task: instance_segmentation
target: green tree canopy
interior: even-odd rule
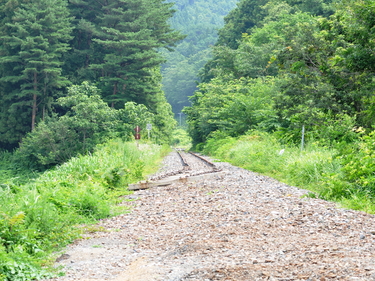
[[[270,128],[276,125],[276,114],[273,108],[273,103],[272,99],[275,86],[275,82],[273,78],[263,79],[255,79],[247,78],[233,79],[230,77],[213,78],[209,83],[201,83],[198,90],[192,98],[192,107],[187,107],[184,111],[188,116],[188,121],[194,144],[206,141],[209,136],[218,131],[228,136],[237,136],[242,134],[251,129],[260,128]]]
[[[132,101],[139,103],[146,103],[148,95],[156,94],[157,90],[151,82],[154,68],[160,65],[164,60],[157,50],[163,48],[169,49],[184,37],[178,32],[172,30],[167,21],[173,14],[172,5],[159,0],[131,0],[123,1],[113,0],[105,3],[92,1],[84,2],[71,2],[70,7],[76,17],[77,23],[72,44],[74,46],[68,57],[68,62],[66,70],[79,84],[83,80],[98,80],[98,86],[102,91],[103,99],[116,108],[122,108],[125,102]]]
[[[373,126],[374,88],[372,54],[374,20],[370,11],[375,1],[343,1],[333,6],[330,1],[283,1],[268,1],[259,6],[259,2],[242,0],[226,19],[226,24],[219,34],[219,41],[213,49],[213,57],[205,66],[201,76],[203,82],[197,86],[202,89],[212,81],[227,81],[231,79],[253,78],[262,80],[268,76],[275,76],[275,82],[272,95],[272,109],[277,119],[277,126],[272,121],[265,130],[279,128],[280,134],[298,134],[303,124],[311,130],[321,130],[327,133],[314,135],[319,138],[330,136],[330,141],[345,137],[343,133],[338,134],[326,130],[329,121],[344,130],[353,125],[369,128]],[[222,131],[224,127],[235,128],[232,124],[227,123],[229,115],[221,120],[221,127],[215,122],[206,122],[203,114],[198,113],[202,101],[211,98],[205,95],[212,95],[211,91],[200,91],[192,98],[193,106],[187,110],[190,129],[195,143],[206,140],[198,135],[206,136],[216,130]],[[253,11],[257,15],[250,16]]]
[[[162,96],[161,87],[160,64],[165,61],[159,50],[164,49],[171,50],[178,41],[185,37],[172,29],[168,21],[174,13],[173,4],[158,0],[111,0],[106,2],[66,0],[0,0],[0,102],[0,148],[15,148],[26,133],[35,128],[40,121],[55,113],[65,115],[65,108],[56,103],[57,98],[67,94],[67,86],[88,81],[96,85],[100,90],[101,97],[111,106],[117,109],[123,108],[125,103],[131,101],[144,105],[152,112],[165,105]]]
[[[2,75],[0,79],[1,91],[0,97],[3,103],[0,117],[2,128],[0,132],[1,136],[0,143],[19,141],[19,137],[35,127],[37,121],[51,113],[51,103],[58,96],[59,90],[68,85],[69,81],[63,76],[61,67],[63,63],[62,58],[63,54],[67,52],[69,48],[68,42],[71,38],[71,21],[65,0],[34,0],[30,1],[6,3],[3,7],[11,16],[4,14],[1,20],[3,24],[0,34],[0,67]]]

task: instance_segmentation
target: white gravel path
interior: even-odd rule
[[[225,172],[225,176],[214,176],[210,179],[186,184],[176,184],[136,192],[128,197],[134,201],[122,203],[133,206],[131,213],[101,221],[99,225],[108,231],[89,234],[67,248],[66,255],[55,265],[64,265],[66,272],[66,276],[51,280],[65,281],[78,280],[84,281],[105,280],[129,281],[178,280],[340,280],[375,280],[375,216],[360,212],[337,208],[335,204],[318,199],[302,198],[306,191],[283,184],[275,180],[223,163],[216,164]],[[179,167],[179,161],[174,153],[166,158],[160,173],[166,173]]]

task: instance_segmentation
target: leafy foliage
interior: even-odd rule
[[[179,128],[173,132],[172,146],[173,145],[179,148],[183,148],[187,150],[190,149],[192,142],[191,144],[191,139],[186,130]]]
[[[243,0],[225,18],[225,25],[219,32],[219,39],[213,50],[213,58],[205,65],[197,91],[192,98],[192,107],[186,109],[189,131],[196,149],[202,149],[237,165],[273,176],[292,184],[311,188],[317,196],[338,201],[353,208],[374,212],[373,151],[374,102],[373,55],[374,0],[356,1],[346,0],[333,4],[329,1],[265,1]],[[300,152],[301,128],[305,128],[305,149]],[[286,149],[284,154],[277,154],[282,149]]]
[[[373,148],[374,133],[364,137],[354,145],[340,146],[341,150],[323,147],[311,142],[302,152],[299,146],[291,144],[282,144],[277,135],[258,131],[252,131],[237,138],[215,135],[208,139],[202,147],[204,153],[209,154],[215,157],[241,167],[270,176],[282,181],[311,191],[308,196],[339,202],[342,206],[375,214],[374,193],[374,182]]]
[[[90,134],[97,130],[98,122],[94,121],[90,129],[87,124],[77,124],[70,115],[69,119],[59,118],[66,113],[57,99],[67,95],[67,87],[72,84],[79,85],[86,81],[93,83],[100,91],[99,96],[113,108],[122,109],[127,101],[145,105],[159,120],[158,111],[161,107],[169,119],[171,115],[162,96],[161,85],[160,64],[165,61],[159,50],[164,49],[172,50],[176,42],[185,37],[178,31],[174,31],[168,22],[174,13],[173,4],[158,0],[128,0],[124,1],[112,0],[107,3],[57,0],[9,1],[0,1],[0,74],[0,148],[11,149],[17,147],[24,136],[42,122],[49,124],[54,123],[56,130],[59,126],[56,120],[62,124],[60,134],[77,134],[69,128],[84,128],[83,134]],[[82,150],[90,150],[93,144],[88,143],[91,137],[85,138]],[[52,129],[43,127],[47,139],[53,138],[50,134]],[[154,127],[164,132],[171,128]],[[161,126],[174,121],[158,122]],[[46,163],[51,161],[45,158]]]
[[[146,138],[147,134],[145,129],[147,124],[154,124],[153,134],[153,138],[160,143],[168,142],[170,137],[167,133],[174,127],[175,123],[171,115],[171,110],[165,102],[158,102],[159,106],[159,114],[155,115],[149,111],[145,105],[132,102],[126,103],[123,109],[117,110],[108,106],[99,96],[99,90],[85,81],[81,86],[74,85],[69,88],[68,96],[58,99],[59,105],[67,109],[67,113],[63,116],[48,119],[37,126],[35,130],[28,134],[22,143],[16,154],[19,162],[29,165],[35,168],[44,168],[49,167],[66,162],[71,158],[80,154],[84,155],[89,152],[93,152],[96,146],[104,142],[108,139],[119,136],[126,140],[132,140],[134,132],[133,129],[137,126],[141,126],[143,138]]]
[[[166,152],[163,147],[155,145],[144,145],[140,151],[134,143],[126,143],[118,138],[98,147],[91,155],[83,156],[78,156],[58,167],[35,176],[33,180],[25,184],[14,184],[16,188],[10,184],[11,180],[1,173],[0,198],[0,280],[29,280],[50,278],[58,274],[55,270],[44,268],[47,260],[53,257],[53,253],[79,236],[80,230],[73,225],[96,222],[94,220],[108,217],[126,211],[114,205],[120,201],[119,196],[129,193],[126,189],[127,184],[142,179],[144,175],[157,170],[159,158]],[[8,169],[12,168],[8,161]]]
[[[349,183],[351,187],[354,187],[358,190],[365,192],[373,198],[375,194],[375,178],[374,176],[375,166],[373,162],[374,152],[374,141],[375,133],[374,131],[369,134],[362,136],[359,141],[355,143],[351,146],[347,148],[343,154],[339,156],[339,158],[343,166],[342,170],[343,172],[342,176],[340,180],[334,181],[335,186],[342,185],[342,182]]]
[[[274,81],[272,78],[266,79],[242,79],[213,79],[210,83],[200,84],[201,90],[194,95],[193,102],[193,107],[189,108],[183,111],[188,115],[188,122],[193,134],[193,144],[206,141],[209,135],[216,131],[219,131],[229,136],[237,136],[243,134],[248,130],[260,127],[265,127],[269,128],[277,125],[276,115],[272,108],[272,94],[274,86]]]
[[[213,59],[206,64],[202,77],[202,83],[197,86],[202,89],[210,81],[225,81],[229,79],[251,78],[260,79],[271,75],[275,77],[275,84],[269,99],[272,112],[269,116],[273,121],[262,128],[267,131],[278,130],[281,137],[297,140],[302,126],[306,126],[310,140],[320,139],[328,145],[342,141],[349,142],[357,138],[351,133],[354,126],[361,126],[371,128],[372,93],[375,88],[369,73],[369,67],[364,62],[359,69],[359,56],[355,60],[357,65],[352,64],[353,54],[360,55],[369,48],[367,40],[361,41],[352,27],[356,26],[356,30],[366,29],[371,20],[364,11],[370,2],[365,2],[360,4],[350,1],[345,2],[346,9],[343,4],[337,5],[335,13],[329,1],[317,1],[313,4],[303,1],[287,1],[283,2],[269,1],[264,2],[244,0],[226,17],[226,24],[219,34],[219,40],[214,49]],[[212,94],[198,91],[192,99],[193,107],[185,111],[190,114],[188,120],[194,144],[204,141],[209,132],[217,130],[223,131],[223,127],[233,130],[231,115],[220,116],[223,126],[213,126],[208,122],[204,133],[196,124],[206,122],[206,116],[199,114],[200,100],[209,99]],[[326,125],[332,123],[344,125],[337,127],[338,131],[328,133]],[[239,130],[228,135],[244,134],[244,129],[234,127]],[[359,20],[352,24],[352,14]],[[239,119],[247,124],[246,119]],[[372,34],[369,30],[366,34]],[[321,134],[322,129],[325,133]]]
[[[29,133],[22,143],[20,148],[17,152],[21,158],[29,158],[29,162],[37,162],[45,166],[63,163],[79,153],[84,154],[93,150],[95,146],[103,141],[114,129],[116,119],[115,110],[111,108],[99,97],[97,87],[90,86],[87,82],[79,86],[73,86],[69,88],[68,96],[59,99],[59,105],[70,108],[66,115],[59,117],[47,119],[45,122],[41,122],[33,132]]]

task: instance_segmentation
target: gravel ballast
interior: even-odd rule
[[[84,238],[69,246],[65,254],[56,262],[56,266],[65,266],[66,276],[50,280],[75,280],[88,281],[99,280],[136,281],[169,280],[311,280],[375,280],[375,216],[356,211],[341,209],[331,202],[304,197],[307,191],[283,184],[273,179],[235,167],[227,163],[215,163],[223,172],[217,175],[213,174],[210,178],[184,184],[178,183],[134,192],[122,204],[132,206],[131,213],[100,221],[98,225],[107,231],[84,234]],[[181,164],[176,154],[172,152],[164,161],[164,165],[159,173],[163,174],[180,169]]]

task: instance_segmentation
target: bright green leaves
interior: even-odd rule
[[[256,6],[255,1],[243,0],[228,18],[227,24],[222,30],[221,37],[214,49],[214,58],[206,66],[202,78],[205,83],[212,79],[218,78],[223,80],[227,79],[245,77],[257,78],[271,75],[275,77],[277,82],[272,94],[273,110],[277,113],[279,125],[283,132],[293,132],[297,127],[296,138],[303,124],[310,130],[319,130],[327,122],[338,122],[342,119],[343,124],[358,125],[370,127],[370,108],[372,104],[369,98],[375,90],[372,79],[373,67],[373,27],[375,23],[370,11],[374,1],[347,1],[338,6],[335,14],[327,19],[316,15],[328,15],[332,13],[328,4],[318,0],[313,2],[292,0],[284,2],[268,1],[262,6]],[[342,133],[335,134],[331,132],[332,142],[342,138],[346,141],[351,139]],[[229,41],[238,38],[238,33],[226,33],[235,29],[241,29],[243,37],[234,44]],[[233,23],[255,22],[249,28],[239,24],[234,27]],[[251,16],[254,11],[260,11],[256,16]],[[226,100],[224,108],[231,102]],[[227,127],[234,128],[228,122]],[[228,120],[222,120],[223,125]]]
[[[171,114],[170,106],[162,100],[157,101],[159,113],[157,114],[152,113],[145,105],[132,102],[126,103],[123,109],[117,110],[111,107],[104,101],[100,98],[100,92],[97,87],[90,85],[87,81],[80,85],[74,85],[69,87],[67,96],[58,99],[58,104],[68,110],[64,116],[49,118],[43,122],[39,123],[35,130],[28,134],[24,139],[17,153],[18,157],[22,160],[23,164],[38,168],[44,168],[64,163],[73,157],[79,154],[83,155],[94,150],[96,146],[114,137],[121,137],[127,140],[132,140],[135,126],[140,126],[142,130],[142,138],[147,138],[146,124],[153,124],[152,137],[153,140],[161,143],[169,142],[168,131],[171,131],[175,124]]]
[[[204,83],[200,84],[200,90],[193,97],[193,106],[184,110],[188,115],[188,121],[190,128],[194,128],[193,133],[193,139],[196,143],[205,141],[209,135],[216,131],[220,131],[226,135],[235,136],[242,134],[251,129],[259,127],[264,127],[271,128],[276,122],[276,118],[275,113],[272,108],[273,104],[272,98],[272,94],[274,90],[274,80],[270,78],[266,79],[245,79],[231,80],[227,81],[217,78],[208,83]]]
[[[153,124],[154,115],[149,111],[145,105],[141,104],[137,104],[133,102],[129,102],[125,104],[124,108],[118,111],[118,117],[120,121],[119,125],[121,132],[122,130],[126,136],[130,139],[134,133],[134,128],[138,125],[141,129],[142,138],[146,137],[147,133],[145,129],[148,124]]]
[[[375,164],[373,160],[375,156],[375,144],[374,140],[375,136],[375,132],[374,131],[367,135],[363,135],[358,142],[354,143],[350,148],[348,147],[346,151],[339,158],[343,166],[343,174],[341,180],[346,182],[350,184],[355,187],[359,191],[364,192],[367,196],[371,196],[373,201],[373,195],[375,191]],[[337,186],[340,182],[336,181],[335,183]]]
[[[318,29],[315,18],[305,13],[297,12],[299,13],[289,14],[283,9],[280,13],[270,18],[275,20],[266,21],[258,27],[253,27],[249,33],[242,34],[242,39],[237,43],[238,47],[234,50],[228,47],[220,45],[214,48],[214,58],[212,63],[214,67],[209,71],[215,75],[221,75],[221,71],[227,74],[231,73],[236,77],[254,77],[276,75],[280,69],[289,68],[291,64],[293,73],[297,70],[303,73],[304,64],[307,68],[312,64],[318,65],[319,63],[316,58],[316,54],[320,47],[321,43],[314,34]],[[267,6],[267,10],[270,10],[272,6],[270,2]]]
[[[41,122],[34,131],[27,135],[22,144],[18,152],[20,156],[26,159],[26,163],[29,161],[38,163],[45,166],[60,164],[66,161],[79,153],[84,154],[90,151],[98,144],[113,133],[116,126],[116,114],[115,110],[111,108],[101,99],[97,88],[90,85],[86,82],[79,86],[73,86],[69,88],[69,92],[67,97],[60,98],[58,102],[62,106],[68,107],[68,113],[64,116],[48,119],[44,122]]]
[[[58,98],[58,103],[62,106],[67,107],[70,109],[65,116],[60,117],[71,119],[77,129],[82,128],[78,131],[87,130],[91,130],[95,131],[100,130],[104,131],[111,128],[111,121],[115,120],[115,110],[109,108],[107,103],[102,100],[99,94],[100,93],[96,87],[90,85],[85,81],[81,86],[74,85],[69,88],[67,97]]]
[[[24,281],[29,280],[44,280],[56,277],[58,269],[53,270],[48,266],[61,248],[78,238],[83,231],[101,231],[105,230],[91,225],[95,220],[126,213],[127,209],[118,205],[123,199],[123,195],[129,194],[125,187],[130,183],[143,179],[144,175],[155,171],[162,156],[162,146],[156,145],[144,145],[140,151],[134,143],[126,142],[116,139],[99,146],[92,154],[84,156],[78,156],[56,168],[38,175],[34,175],[23,184],[14,184],[16,188],[9,188],[4,183],[0,189],[0,280]],[[9,182],[13,176],[2,177],[2,182]],[[75,226],[85,224],[83,228]]]

